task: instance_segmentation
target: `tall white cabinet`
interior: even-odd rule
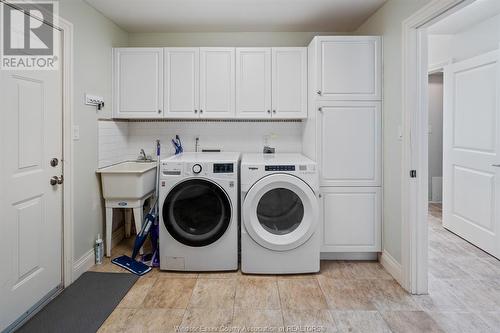
[[[309,94],[309,116],[304,128],[304,153],[317,161],[320,169],[322,235],[322,252],[364,253],[381,251],[382,196],[382,121],[381,38],[376,36],[318,36],[313,39],[308,48]]]

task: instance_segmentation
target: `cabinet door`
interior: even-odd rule
[[[239,118],[267,118],[271,117],[271,48],[236,48],[236,113]]]
[[[113,50],[114,54],[114,70],[113,74],[114,88],[114,105],[113,109],[115,118],[161,118],[163,114],[163,49],[159,48],[117,48]]]
[[[272,48],[272,118],[307,118],[307,49],[300,47],[285,47],[281,48]]]
[[[200,48],[200,117],[205,118],[232,118],[235,114],[235,48]]]
[[[334,37],[318,37],[317,44],[317,92],[319,99],[342,100],[381,100],[381,56],[380,37],[374,36],[336,36]]]
[[[319,107],[318,116],[317,142],[318,148],[318,162],[320,166],[320,182],[322,186],[381,186],[381,102],[337,102],[329,102]]]
[[[199,118],[199,48],[165,48],[165,116],[171,118]]]
[[[321,210],[323,223],[322,242],[321,252],[381,252],[381,189],[377,187],[369,188],[355,187],[351,188],[345,187],[321,187],[322,198],[321,203]]]

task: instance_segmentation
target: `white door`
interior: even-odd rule
[[[307,48],[299,47],[281,47],[272,49],[272,118],[307,118]]]
[[[0,271],[0,332],[7,327],[37,303],[56,290],[62,283],[62,198],[63,184],[50,185],[49,181],[53,176],[62,177],[62,96],[61,71],[47,71],[0,71],[0,99],[2,103],[0,111],[0,202],[2,237],[0,248],[2,255],[2,267]],[[59,165],[52,167],[49,161],[56,157]]]
[[[165,90],[164,94],[165,108],[165,117],[170,118],[199,118],[199,48],[164,48],[165,60],[164,66],[165,72]]]
[[[271,48],[236,48],[236,113],[239,118],[267,118],[271,117]]]
[[[242,219],[247,232],[253,240],[262,246],[272,250],[283,251],[294,249],[306,242],[312,235],[316,229],[319,211],[317,196],[306,183],[295,176],[286,174],[274,174],[265,177],[254,184],[245,196],[242,207]]]
[[[335,101],[333,102],[324,102],[314,111],[318,113],[317,132],[318,165],[320,165],[320,186],[381,186],[381,102],[367,102]]]
[[[321,211],[323,224],[323,232],[321,252],[377,252],[381,251],[381,189],[378,187],[322,187]]]
[[[116,48],[114,51],[114,93],[115,97],[114,112],[114,118],[161,118],[163,115],[163,49],[159,48]]]
[[[200,48],[200,117],[205,118],[232,118],[235,114],[235,48]]]
[[[317,94],[320,99],[351,100],[381,100],[381,41],[380,37],[374,36],[330,36],[328,37],[317,37]]]
[[[443,157],[443,226],[489,253],[500,259],[500,167],[496,167],[500,162],[500,143],[499,64],[498,59],[499,51],[494,51],[446,67],[444,72]]]

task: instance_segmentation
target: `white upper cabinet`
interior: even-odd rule
[[[113,114],[114,118],[161,118],[163,114],[163,48],[116,48],[114,51],[114,73],[113,77],[114,97]]]
[[[200,48],[200,106],[199,110],[200,118],[231,118],[235,116],[235,48]]]
[[[165,88],[164,93],[165,117],[176,118],[199,118],[199,48],[164,48],[165,58],[164,74]]]
[[[271,117],[271,48],[236,48],[236,113],[239,118],[267,118]]]
[[[272,49],[272,118],[307,118],[307,49],[302,47],[283,47]]]
[[[382,65],[381,50],[381,39],[377,36],[319,36],[314,39],[312,44],[315,49],[316,59],[315,58],[316,75],[314,93],[317,98],[325,100],[381,100],[381,69]]]
[[[381,186],[381,103],[369,101],[354,102],[350,101],[332,101],[323,103],[318,108],[317,135],[318,163],[320,167],[320,182],[322,186]]]
[[[251,119],[307,119],[307,48],[296,47],[263,48],[195,47],[176,47],[172,48],[119,48],[114,50],[114,100],[114,118],[157,118],[190,119],[207,118],[230,119],[238,118]]]

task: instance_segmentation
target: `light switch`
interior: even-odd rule
[[[73,125],[73,140],[76,141],[80,139],[80,130],[79,126],[75,125],[74,127]]]

